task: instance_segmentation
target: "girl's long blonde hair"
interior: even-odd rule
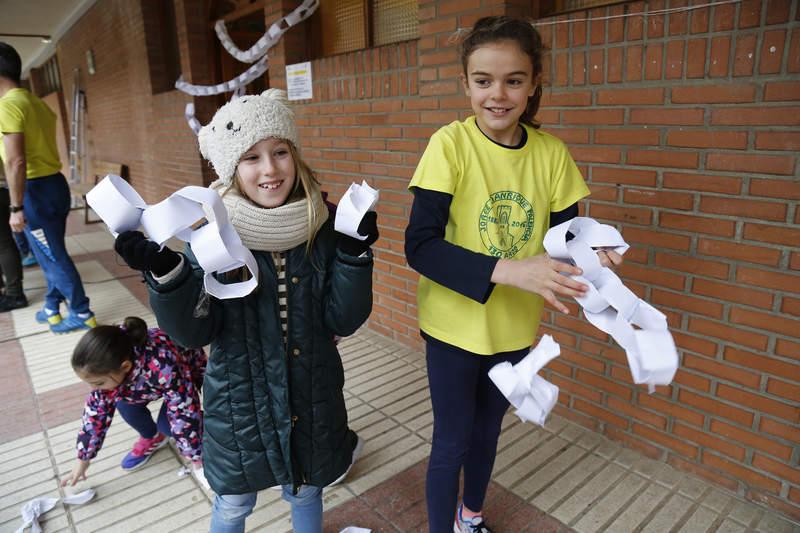
[[[291,203],[304,198],[308,199],[307,207],[309,223],[306,250],[307,255],[311,256],[313,242],[321,225],[319,221],[321,216],[320,209],[328,209],[323,202],[318,202],[314,198],[321,198],[321,186],[314,173],[301,157],[299,151],[291,141],[283,139],[288,146],[294,163],[295,173],[295,180],[293,189],[285,203]],[[233,186],[242,197],[251,201],[239,184],[238,164],[231,184],[223,193],[223,197]]]

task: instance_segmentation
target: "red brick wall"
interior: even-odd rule
[[[565,351],[548,374],[562,389],[561,412],[616,439],[795,516],[800,516],[800,426],[800,344],[797,339],[800,328],[800,184],[796,152],[800,145],[800,27],[797,1],[749,1],[663,16],[635,17],[539,26],[552,51],[547,75],[550,83],[539,119],[568,143],[594,194],[583,208],[589,216],[618,225],[632,248],[621,271],[629,288],[666,313],[681,353],[681,367],[673,384],[649,396],[643,388],[632,386],[624,353],[584,320],[548,314],[546,331],[554,332]],[[573,14],[572,20],[690,5],[687,1],[636,3]]]
[[[57,52],[65,95],[71,99],[74,68],[80,68],[82,89],[86,92],[88,133],[86,138],[89,160],[98,159],[128,164],[132,184],[145,199],[152,202],[162,199],[179,187],[188,184],[203,185],[203,168],[194,135],[187,126],[183,116],[184,105],[193,98],[175,90],[152,94],[145,36],[145,19],[141,3],[124,0],[102,0],[93,6],[58,43]],[[194,33],[207,28],[202,1],[187,2],[192,9],[183,9],[184,2],[178,0],[175,5],[184,76],[191,82],[193,76],[203,82],[210,78],[201,69],[207,69],[208,61],[191,63],[190,47],[202,47],[207,40],[205,33],[199,43],[188,44],[187,25],[193,25]],[[93,52],[96,68],[95,75],[88,75],[86,53],[90,48]],[[156,11],[146,10],[149,17]],[[199,27],[194,19],[203,20]]]
[[[547,129],[567,142],[594,194],[582,207],[585,214],[619,227],[632,247],[621,273],[629,287],[667,314],[681,354],[681,368],[673,385],[650,395],[632,383],[624,352],[574,312],[569,318],[546,313],[543,330],[556,335],[564,355],[550,365],[547,376],[561,387],[559,412],[614,439],[794,516],[800,516],[799,434],[800,366],[800,247],[800,184],[795,151],[800,147],[800,81],[800,28],[797,1],[752,1],[661,16],[645,14],[649,11],[690,5],[688,1],[635,2],[557,17],[564,24],[538,26],[551,52],[545,64],[547,86],[539,118]],[[416,275],[405,266],[402,241],[412,196],[404,190],[430,134],[444,124],[470,114],[457,77],[461,70],[451,36],[459,28],[470,27],[479,15],[503,13],[530,14],[529,2],[456,1],[420,2],[420,40],[312,61],[315,98],[300,107],[304,155],[336,198],[353,181],[364,179],[381,189],[380,222],[382,238],[378,246],[375,281],[375,304],[369,327],[408,344],[419,346],[415,303]],[[644,15],[591,22],[577,20],[640,12]]]
[[[619,227],[632,247],[621,272],[628,286],[667,314],[682,357],[675,383],[650,395],[632,384],[624,353],[582,318],[563,317],[547,311],[542,330],[556,335],[564,354],[550,365],[546,376],[561,387],[559,413],[649,454],[800,519],[800,339],[800,220],[797,151],[800,146],[800,11],[797,0],[754,0],[666,15],[647,14],[656,9],[689,6],[689,0],[653,0],[597,9],[556,18],[565,24],[538,26],[551,51],[546,60],[544,104],[538,119],[568,144],[594,194],[581,207],[586,214]],[[530,14],[535,1],[446,0],[419,2],[420,39],[312,61],[314,98],[297,106],[304,156],[336,200],[351,182],[366,179],[381,190],[374,310],[369,327],[408,344],[418,346],[415,299],[417,276],[405,264],[402,240],[412,198],[405,188],[431,133],[444,124],[471,114],[457,78],[461,70],[451,36],[485,14]],[[102,0],[61,40],[58,53],[66,92],[70,92],[72,67],[81,66],[89,108],[91,152],[98,157],[129,163],[134,185],[152,201],[182,185],[202,182],[203,166],[182,115],[189,97],[174,91],[151,95],[142,14],[137,2]],[[211,39],[203,1],[175,0],[183,72],[192,82],[211,83]],[[306,26],[293,28],[270,54],[272,86],[285,86],[284,66],[308,58]],[[296,0],[269,0],[264,12],[268,25],[300,3]],[[85,49],[93,48],[99,72],[85,76]],[[197,98],[201,121],[209,119],[215,98]],[[640,13],[631,17],[588,22],[579,19]]]

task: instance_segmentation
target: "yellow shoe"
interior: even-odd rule
[[[60,321],[56,324],[51,324],[50,328],[52,332],[61,334],[84,329],[88,330],[97,326],[95,315],[91,313],[85,318],[73,313],[66,318]]]

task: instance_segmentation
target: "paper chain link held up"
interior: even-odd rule
[[[257,287],[258,267],[253,254],[242,244],[240,238],[228,220],[227,212],[217,192],[206,188],[195,186],[184,187],[161,202],[149,207],[141,197],[128,183],[118,176],[108,175],[86,195],[86,200],[114,234],[142,227],[149,238],[161,246],[173,236],[190,244],[199,264],[204,271],[204,285],[207,293],[221,299],[235,298],[247,295]],[[213,274],[231,271],[246,265],[251,277],[246,281],[228,284],[220,283]],[[196,229],[191,229],[195,224],[204,219],[209,222]]]
[[[221,299],[239,298],[255,290],[258,280],[258,266],[253,254],[242,244],[239,236],[229,221],[225,207],[216,191],[198,186],[187,186],[174,193],[166,199],[152,206],[148,206],[141,197],[128,183],[118,176],[108,175],[87,194],[86,201],[106,224],[115,237],[121,232],[137,229],[141,226],[150,239],[162,247],[172,236],[190,244],[193,252],[204,273],[204,285],[207,293]],[[361,186],[353,183],[339,204],[334,224],[338,231],[360,239],[366,238],[357,233],[357,229],[366,212],[372,209],[378,200],[379,193],[364,182]],[[220,283],[213,274],[227,272],[245,266],[250,270],[250,277],[247,281],[227,284]],[[206,224],[193,229],[200,220],[207,220]]]
[[[552,258],[572,263],[582,269],[583,274],[572,278],[589,285],[589,291],[583,296],[576,298],[589,322],[602,331],[606,332],[625,350],[634,383],[647,384],[650,392],[654,391],[656,385],[668,385],[673,379],[678,367],[678,354],[671,334],[668,329],[666,316],[634,294],[610,268],[602,266],[596,252],[598,248],[612,249],[622,255],[629,247],[617,230],[611,226],[602,224],[589,217],[577,217],[550,229],[544,237],[544,247]],[[573,233],[574,239],[567,241],[567,232]]]
[[[673,379],[678,367],[678,354],[672,337],[668,330],[666,316],[642,300],[626,287],[612,270],[601,265],[597,253],[598,248],[611,249],[622,255],[629,247],[616,229],[586,217],[577,217],[548,230],[543,245],[551,257],[573,264],[582,269],[584,275],[571,277],[589,286],[587,294],[576,298],[589,322],[612,337],[625,350],[634,383],[647,384],[649,392],[653,392],[656,385],[668,385]],[[523,420],[542,425],[557,400],[558,387],[537,375],[538,371],[561,353],[558,344],[548,335],[544,335],[539,343],[525,358],[515,365],[506,362],[495,365],[489,372],[489,376],[501,392],[517,410],[516,414]],[[567,241],[568,231],[574,237]]]

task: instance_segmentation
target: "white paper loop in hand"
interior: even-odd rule
[[[109,175],[86,194],[86,201],[107,225],[115,237],[121,232],[138,229],[142,213],[148,206],[138,193],[121,177],[113,175]]]
[[[360,223],[366,213],[374,208],[379,198],[379,191],[371,188],[364,179],[361,185],[352,183],[341,199],[337,207],[334,227],[336,231],[360,240],[365,240],[367,236],[360,235],[357,230]]]
[[[339,532],[342,533],[371,533],[371,531],[373,530],[364,528],[353,526],[349,526]]]
[[[53,498],[41,497],[29,501],[21,508],[21,513],[23,524],[15,533],[22,533],[26,528],[31,527],[31,533],[41,533],[42,529],[38,521],[41,516],[54,508],[59,501],[59,498]],[[64,504],[75,505],[81,505],[91,500],[95,495],[95,491],[90,488],[80,493],[66,496],[62,500]]]
[[[124,231],[136,229],[141,225],[148,237],[161,246],[172,236],[189,243],[200,267],[204,270],[204,285],[207,293],[221,299],[239,298],[248,294],[257,287],[258,271],[257,262],[252,254],[242,243],[234,228],[230,225],[225,207],[217,193],[210,189],[194,186],[184,187],[166,199],[153,206],[148,206],[128,183],[117,176],[108,175],[86,195],[87,202],[108,226],[114,237]],[[220,283],[214,275],[230,271],[245,265],[251,273],[248,281],[226,284]],[[196,229],[191,227],[202,219],[207,219],[207,224]]]
[[[623,255],[628,247],[620,233],[611,226],[601,224],[589,217],[577,217],[550,229],[544,237],[544,246],[551,257],[576,265],[583,270],[583,275],[571,277],[590,286],[587,294],[575,299],[583,308],[587,320],[597,328],[609,334],[625,350],[634,383],[648,385],[648,391],[653,392],[656,385],[668,385],[673,380],[678,364],[678,355],[672,336],[669,332],[665,315],[642,300],[626,287],[611,269],[600,266],[596,253],[597,248],[611,249]],[[573,233],[574,239],[567,241],[567,232]]]
[[[543,335],[539,343],[519,362],[515,365],[505,362],[497,364],[490,369],[488,375],[501,392],[517,410],[515,414],[523,421],[529,421],[543,426],[548,415],[557,401],[559,388],[536,374],[554,358],[560,354],[560,347],[550,335]]]

